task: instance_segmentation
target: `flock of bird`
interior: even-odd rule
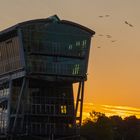
[[[124,24],[128,25],[130,27],[135,27],[127,21],[124,21]],[[106,18],[111,16],[109,15],[103,15],[105,16],[101,15],[100,14],[99,18],[104,18],[105,17]],[[112,36],[108,34],[104,36],[106,36],[106,37],[111,39],[112,37]],[[116,42],[118,40],[111,40],[112,43]],[[97,35],[101,37],[105,35],[102,34]],[[101,48],[99,45],[97,48]]]
[[[130,27],[134,27],[134,26],[126,21],[125,20],[125,24],[129,25]]]

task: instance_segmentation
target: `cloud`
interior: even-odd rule
[[[102,105],[90,103],[84,103],[83,112],[83,119],[86,119],[84,118],[89,117],[89,112],[91,112],[93,110],[98,111],[102,113],[104,113],[108,116],[110,116],[117,115],[123,117],[121,118],[125,118],[125,117],[134,115],[138,117],[139,119],[140,117],[140,108],[131,107],[127,106],[120,106],[106,105]]]

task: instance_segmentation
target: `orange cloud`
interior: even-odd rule
[[[104,113],[108,116],[110,116],[117,115],[122,117],[123,118],[129,116],[134,115],[139,118],[140,118],[140,108],[131,107],[127,106],[120,106],[106,105],[102,105],[90,103],[84,103],[83,112],[83,120],[88,117],[89,117],[89,112],[91,112],[93,110],[98,111],[102,113]]]

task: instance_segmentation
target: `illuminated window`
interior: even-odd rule
[[[66,114],[67,112],[67,110],[66,105],[61,105],[61,114]]]
[[[72,124],[68,124],[68,127],[71,128],[72,128]]]
[[[69,50],[72,50],[72,45],[70,43],[69,48]]]
[[[74,75],[75,74],[79,74],[80,69],[80,65],[78,64],[74,65],[74,66],[72,74]]]
[[[82,45],[83,49],[86,48],[87,42],[87,40],[83,40]]]

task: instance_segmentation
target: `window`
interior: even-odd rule
[[[41,112],[41,104],[32,104],[32,113],[35,114],[40,114]]]
[[[72,74],[75,75],[79,74],[80,68],[80,64],[75,64],[73,70]]]
[[[67,113],[67,109],[66,105],[61,105],[61,114],[66,114]]]
[[[10,71],[14,69],[19,69],[17,68],[21,67],[20,58],[19,48],[18,37],[14,37],[12,38],[11,38],[7,40],[0,43],[0,61],[1,59],[0,66],[1,68],[0,69],[1,74],[2,72],[6,72]]]
[[[5,97],[9,95],[9,88],[2,88],[4,89],[0,89],[0,97]]]
[[[71,128],[72,128],[73,125],[72,124],[68,124],[68,127]]]
[[[87,44],[87,40],[83,40],[82,42],[82,46],[84,50],[85,49]]]
[[[55,124],[53,123],[46,123],[45,125],[45,129],[47,134],[51,134],[55,133]]]
[[[40,123],[35,122],[31,123],[31,131],[32,133],[41,134],[41,123]]]
[[[69,48],[69,50],[72,50],[72,45],[70,43]]]
[[[55,114],[55,105],[53,104],[45,104],[45,113],[50,114]]]
[[[53,53],[57,52],[57,42],[52,42],[52,45]]]

